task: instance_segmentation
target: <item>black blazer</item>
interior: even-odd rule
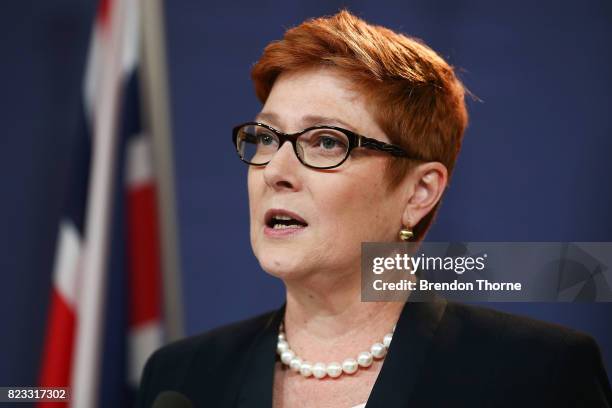
[[[366,408],[489,407],[612,407],[612,393],[597,345],[591,337],[566,328],[482,308],[437,300],[429,303],[406,303],[399,320],[387,356],[367,402]],[[277,358],[276,347],[278,328],[284,312],[284,306],[278,310],[168,345],[155,352],[146,364],[139,394],[139,408],[149,408],[159,392],[174,389],[189,398],[195,407],[271,407],[274,365]]]

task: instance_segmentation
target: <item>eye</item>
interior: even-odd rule
[[[275,142],[275,137],[272,135],[268,133],[263,133],[258,135],[258,139],[259,143],[265,146],[269,146],[274,144]]]
[[[329,150],[339,147],[340,142],[336,139],[332,137],[328,136],[322,136],[319,140],[319,145],[323,148]]]
[[[325,134],[320,134],[313,138],[311,142],[313,147],[328,151],[337,150],[344,150],[347,145],[346,141],[342,137],[331,134],[323,133]]]

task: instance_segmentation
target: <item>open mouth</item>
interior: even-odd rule
[[[266,213],[265,219],[265,223],[267,227],[275,230],[290,229],[297,229],[304,228],[308,225],[307,222],[297,215],[283,210],[271,210]]]

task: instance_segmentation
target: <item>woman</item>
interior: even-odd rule
[[[241,159],[249,165],[248,181],[252,250],[265,271],[286,283],[286,304],[279,310],[170,345],[156,352],[145,367],[140,396],[141,407],[149,407],[161,391],[178,390],[197,407],[362,407],[366,407],[519,406],[610,406],[612,397],[596,344],[587,336],[554,326],[483,309],[436,301],[426,303],[360,302],[360,243],[422,240],[434,216],[456,160],[467,121],[463,87],[450,66],[432,50],[413,39],[366,23],[344,10],[333,17],[310,20],[286,32],[283,40],[270,44],[251,72],[257,95],[264,105],[254,121],[235,127],[232,138]]]

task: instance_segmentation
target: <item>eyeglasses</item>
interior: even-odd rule
[[[275,154],[286,141],[290,142],[299,161],[305,166],[318,169],[329,169],[337,167],[344,163],[353,149],[359,147],[380,151],[398,157],[408,157],[408,153],[400,147],[363,136],[339,127],[329,126],[313,126],[296,133],[290,134],[283,133],[267,125],[256,122],[248,122],[234,127],[232,138],[241,160],[249,165],[264,166],[270,162]]]

